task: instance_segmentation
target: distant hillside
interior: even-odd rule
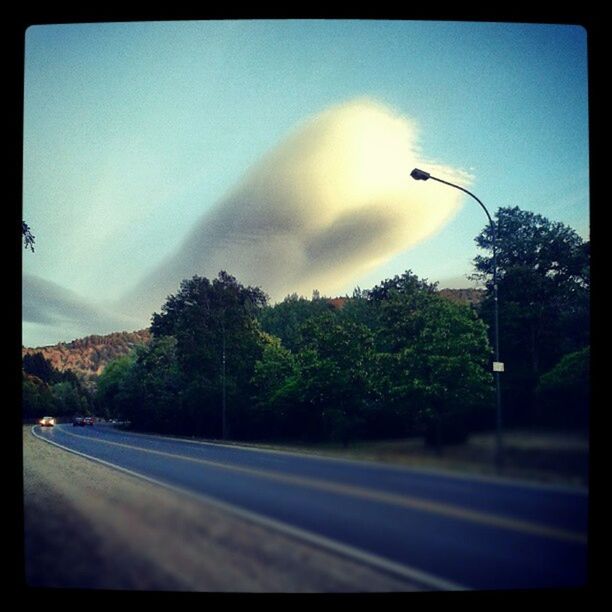
[[[32,348],[22,347],[22,355],[40,352],[58,371],[71,370],[85,380],[90,380],[101,373],[108,362],[118,357],[128,354],[136,345],[148,343],[151,337],[149,329],[132,332],[117,332],[106,335],[93,335],[67,343],[60,343],[50,346]]]
[[[442,289],[438,291],[439,295],[457,303],[471,305],[477,305],[485,298],[485,290],[472,288],[467,288],[465,289]]]

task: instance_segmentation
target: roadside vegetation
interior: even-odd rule
[[[38,419],[47,415],[62,417],[70,417],[76,414],[92,415],[95,408],[95,397],[82,383],[80,379],[70,370],[61,372],[56,369],[39,353],[27,354],[23,356],[22,413],[24,420]]]
[[[184,280],[178,289],[152,317],[150,342],[109,363],[97,379],[95,396],[90,394],[72,378],[46,371],[38,355],[24,357],[24,415],[95,413],[128,421],[134,430],[246,441],[330,442],[345,447],[356,442],[422,436],[432,448],[464,442],[470,433],[493,428],[495,415],[492,365],[492,244],[489,226],[475,240],[482,253],[474,259],[475,275],[485,287],[485,297],[479,304],[458,304],[442,296],[435,285],[409,271],[340,299],[323,298],[316,290],[310,299],[295,294],[272,306],[262,288],[245,286],[225,271],[213,279],[196,276]],[[505,367],[502,382],[505,427],[576,428],[587,431],[589,419],[589,329],[590,247],[570,228],[514,206],[497,211],[501,352]]]

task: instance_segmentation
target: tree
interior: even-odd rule
[[[379,397],[384,398],[396,415],[401,417],[407,427],[424,427],[429,443],[434,443],[440,451],[442,443],[463,441],[476,411],[481,411],[490,403],[492,378],[487,369],[491,354],[484,324],[469,307],[453,303],[435,294],[432,286],[405,275],[407,282],[395,286],[392,291],[374,293],[380,311],[378,328],[376,332],[378,350],[376,381]]]
[[[233,427],[235,436],[245,435],[240,416],[247,410],[252,395],[251,382],[255,362],[261,357],[264,343],[256,314],[267,303],[267,297],[260,288],[243,286],[233,276],[221,271],[213,281],[198,276],[182,281],[178,294],[169,296],[160,313],[153,314],[151,330],[155,337],[172,336],[176,339],[176,356],[184,383],[182,398],[183,411],[189,415],[198,434],[214,437],[226,434]]]
[[[32,354],[25,354],[23,357],[23,371],[37,377],[48,384],[55,382],[58,378],[58,372],[54,369],[52,365],[44,356],[40,351]]]
[[[96,398],[100,407],[108,418],[123,419],[126,405],[126,396],[128,375],[136,360],[136,350],[126,355],[115,359],[109,362],[100,375],[97,380],[96,391]]]
[[[506,420],[512,423],[530,424],[535,413],[534,390],[540,375],[551,368],[565,353],[575,351],[589,343],[589,330],[590,248],[574,230],[561,223],[551,221],[540,215],[514,207],[499,209],[496,214],[497,236],[497,253],[500,321],[500,350],[507,369],[502,379],[504,389]],[[493,261],[490,255],[475,257],[476,278],[486,281],[487,296],[481,305],[481,315],[491,325],[493,313],[492,281]],[[487,225],[475,240],[478,246],[492,253],[492,229]]]
[[[301,342],[300,331],[303,324],[310,318],[322,313],[331,311],[332,307],[329,301],[315,296],[313,291],[313,299],[309,300],[294,293],[288,296],[280,303],[261,309],[258,316],[263,330],[281,339],[283,346],[291,351],[296,351]]]
[[[135,357],[116,364],[106,380],[106,393],[112,392],[113,378],[116,383],[118,392],[114,394],[115,405],[125,419],[130,421],[135,429],[149,431],[185,433],[185,420],[181,408],[181,380],[176,353],[176,340],[171,335],[158,338],[154,338],[147,346],[137,346]]]
[[[369,328],[342,316],[337,312],[326,308],[306,319],[296,330],[294,352],[285,348],[278,338],[273,338],[263,352],[262,358],[256,363],[253,381],[256,394],[255,407],[273,426],[269,433],[287,437],[312,440],[332,439],[341,441],[346,445],[352,439],[365,435],[368,402],[370,398],[370,377],[373,358],[373,338]]]
[[[70,370],[60,371],[54,368],[41,352],[24,355],[22,361],[23,372],[22,401],[23,416],[27,418],[38,417],[47,415],[70,416],[79,412],[84,413],[89,413],[93,406],[93,399],[76,374]]]
[[[253,401],[250,413],[251,431],[252,435],[257,438],[299,437],[303,433],[300,419],[294,417],[299,409],[299,387],[300,383],[299,366],[293,353],[284,347],[279,338],[268,335],[261,357],[255,364],[252,380],[253,390]]]
[[[24,419],[32,419],[54,414],[55,404],[48,384],[39,378],[30,374],[24,373],[22,384],[22,415]]]
[[[371,378],[374,342],[372,334],[366,326],[329,312],[311,318],[303,325],[301,333],[303,339],[298,355],[300,400],[311,412],[315,422],[320,421],[323,436],[342,441],[345,446],[351,439],[363,435],[367,408],[371,393]]]
[[[386,279],[376,286],[367,292],[368,299],[375,302],[382,302],[390,298],[395,295],[402,295],[412,300],[415,305],[417,300],[426,296],[432,294],[436,291],[437,283],[430,283],[425,279],[421,279],[410,270],[408,270],[401,275],[397,275],[391,279]]]
[[[34,249],[35,238],[31,232],[30,228],[29,228],[28,224],[22,221],[22,235],[24,242],[24,248],[30,248],[33,253]]]
[[[50,388],[55,404],[54,414],[61,416],[71,416],[77,414],[85,414],[89,413],[89,405],[85,396],[79,392],[79,389],[69,382],[64,381],[53,384]]]
[[[376,341],[378,350],[384,352],[396,352],[412,342],[419,334],[423,319],[418,315],[427,309],[435,293],[436,285],[420,279],[409,270],[400,276],[385,280],[368,292],[368,300],[374,307],[376,315],[371,321],[376,330]]]
[[[541,376],[535,393],[538,399],[540,422],[545,425],[560,426],[566,428],[587,427],[589,422],[590,386],[590,348],[586,347],[581,350],[566,355],[548,372]]]

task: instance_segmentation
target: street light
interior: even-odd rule
[[[496,386],[496,464],[499,471],[503,468],[502,419],[501,394],[500,383],[500,374],[503,370],[503,364],[500,360],[499,349],[499,323],[498,300],[497,269],[497,234],[496,227],[487,209],[480,199],[466,189],[460,186],[433,176],[429,173],[414,167],[411,173],[411,177],[416,180],[421,180],[425,181],[431,179],[458,189],[466,193],[477,201],[486,214],[488,219],[492,234],[493,244],[493,279],[494,301],[494,342],[495,360],[493,364]]]

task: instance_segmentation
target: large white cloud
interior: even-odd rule
[[[409,178],[412,168],[420,166],[448,180],[469,184],[470,177],[461,172],[423,159],[414,123],[383,105],[365,98],[333,107],[309,119],[252,167],[236,186],[197,222],[178,250],[171,254],[124,297],[120,304],[121,310],[142,316],[158,311],[168,295],[176,292],[181,280],[196,275],[212,277],[224,269],[244,284],[259,285],[275,300],[293,291],[307,295],[315,288],[330,296],[353,279],[433,234],[456,212],[461,195],[459,191],[431,182],[425,187]]]
[[[34,276],[23,276],[23,306],[24,334],[31,345],[57,342],[91,334],[138,329],[148,326],[152,312],[159,311],[167,296],[177,291],[181,280],[196,275],[214,277],[224,269],[243,283],[260,286],[275,301],[294,291],[308,296],[315,288],[331,296],[368,271],[438,231],[458,209],[461,193],[432,181],[425,186],[409,178],[411,169],[419,166],[445,179],[468,185],[471,178],[463,172],[426,160],[420,151],[416,127],[411,120],[374,101],[361,99],[333,107],[307,120],[249,170],[227,195],[197,221],[178,250],[165,258],[114,306],[96,304],[58,285]]]

